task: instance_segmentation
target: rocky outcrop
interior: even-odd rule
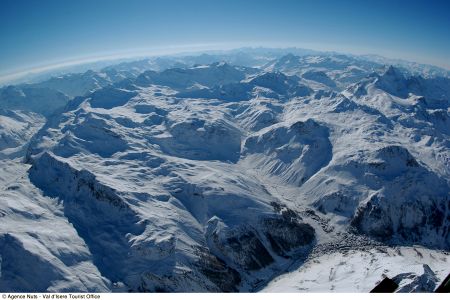
[[[209,245],[213,252],[238,270],[253,271],[259,270],[269,266],[280,258],[289,258],[296,257],[300,254],[304,254],[311,250],[315,240],[315,231],[309,224],[301,222],[303,220],[294,212],[286,213],[288,210],[279,211],[275,214],[261,218],[258,226],[243,225],[235,228],[228,228],[219,218],[215,217],[208,221],[207,240]]]
[[[427,264],[423,264],[423,274],[417,274],[413,272],[410,272],[399,274],[391,279],[400,286],[396,291],[398,293],[411,293],[424,292],[429,293],[434,291],[439,281],[435,274]]]

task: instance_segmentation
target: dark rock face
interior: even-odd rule
[[[394,200],[374,195],[365,206],[359,208],[352,220],[351,224],[361,233],[370,235],[383,241],[403,242],[417,244],[445,249],[450,249],[449,221],[445,219],[445,204],[449,199],[430,199],[431,204],[417,201],[403,202],[397,207],[389,203]]]
[[[309,245],[314,241],[314,229],[309,224],[301,223],[296,220],[291,219],[269,218],[262,221],[264,227],[267,228],[265,235],[269,241],[272,248],[279,256],[289,257],[289,252],[294,249]]]
[[[258,270],[267,266],[274,262],[274,259],[253,230],[249,230],[247,231],[237,231],[232,233],[227,237],[223,246],[225,256],[232,258],[234,264],[245,270],[250,271]]]
[[[304,252],[310,250],[315,240],[315,230],[308,224],[301,222],[302,218],[294,211],[287,208],[277,203],[272,203],[276,214],[263,217],[258,221],[259,225],[255,227],[247,225],[242,225],[231,229],[218,225],[218,219],[211,220],[209,225],[213,228],[210,237],[210,248],[215,250],[216,255],[238,270],[251,271],[261,270],[275,262],[277,258],[288,258],[296,256],[300,252]]]
[[[241,277],[239,273],[234,269],[227,266],[225,262],[220,259],[209,252],[209,249],[205,248],[199,248],[196,252],[199,258],[199,259],[195,265],[199,268],[200,272],[204,275],[213,283],[218,287],[219,291],[224,292],[238,292],[237,286],[241,283]]]
[[[393,225],[391,219],[387,216],[386,212],[379,207],[375,204],[372,203],[377,200],[376,196],[373,196],[369,201],[364,208],[360,208],[353,219],[351,224],[358,229],[358,231],[371,235],[382,240],[386,240],[392,237],[393,232],[394,234]]]

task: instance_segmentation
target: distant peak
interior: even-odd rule
[[[287,76],[283,73],[279,71],[275,71],[271,72],[266,72],[254,78],[262,78],[272,80],[286,80],[287,78]]]
[[[285,55],[280,58],[279,61],[288,62],[297,58],[298,58],[298,57],[291,53],[289,53]]]
[[[84,73],[87,74],[93,74],[96,72],[91,69],[88,70]]]
[[[397,68],[392,65],[390,65],[386,70],[383,75],[383,77],[404,77],[402,72]]]
[[[224,61],[220,61],[222,62],[216,62],[212,64],[212,66],[219,67],[231,67],[229,64]]]
[[[294,54],[290,53],[287,54],[282,57],[287,58],[295,58],[296,56]]]

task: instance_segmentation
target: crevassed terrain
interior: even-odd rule
[[[1,120],[0,241],[0,291],[369,291],[385,274],[398,280],[402,291],[432,291],[445,276],[449,268],[450,232],[450,79],[422,74],[344,55],[265,55],[237,65],[228,55],[203,63],[191,57],[136,62],[108,67],[101,71],[67,75],[36,84],[3,88],[25,94],[24,90],[42,88],[59,96],[42,116],[42,106],[33,104],[26,110],[26,96],[2,102]]]

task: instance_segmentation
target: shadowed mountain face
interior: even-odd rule
[[[238,53],[234,55],[165,58],[124,63],[97,71],[67,75],[31,85],[9,86],[0,90],[0,155],[0,291],[124,291],[215,292],[300,290],[323,291],[341,285],[341,291],[368,291],[375,286],[382,273],[365,274],[369,269],[383,270],[395,279],[400,291],[431,290],[449,269],[450,232],[450,147],[449,78],[408,74],[402,69],[344,55],[288,55],[268,56]],[[26,272],[25,265],[31,265],[34,272]],[[365,275],[368,283],[358,283]],[[38,273],[43,274],[36,280],[30,280]]]

